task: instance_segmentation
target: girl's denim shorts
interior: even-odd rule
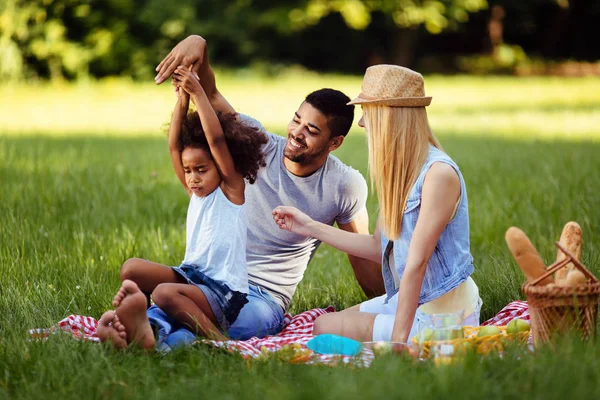
[[[200,288],[206,297],[223,333],[227,331],[237,318],[242,307],[248,302],[247,298],[247,294],[232,290],[225,284],[211,278],[198,270],[194,266],[183,264],[178,267],[172,267],[174,271],[180,274],[187,282]]]

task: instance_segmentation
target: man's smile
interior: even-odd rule
[[[293,148],[296,149],[302,149],[306,147],[306,146],[296,140],[291,137],[289,137],[288,141],[288,145]]]

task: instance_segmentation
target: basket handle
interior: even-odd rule
[[[555,272],[570,263],[572,263],[590,280],[595,283],[599,283],[599,280],[577,260],[575,256],[566,249],[563,245],[558,242],[554,242],[560,251],[564,253],[568,257],[560,261],[554,263],[547,268],[546,272],[534,281],[529,284],[533,287],[546,278],[550,276]]]
[[[558,262],[556,262],[548,267],[545,273],[529,284],[530,286],[534,286],[545,279],[550,276],[559,269],[563,267],[569,263],[570,262],[569,257]]]
[[[556,245],[571,261],[586,277],[595,283],[598,283],[599,281],[586,267],[581,264],[579,260],[563,246],[560,242],[556,242]]]

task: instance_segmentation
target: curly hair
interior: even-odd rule
[[[265,156],[262,150],[262,146],[268,142],[266,134],[257,128],[241,123],[236,114],[218,112],[217,116],[221,124],[229,151],[234,162],[236,171],[246,179],[251,185],[256,181],[258,172],[260,168],[266,166]],[[188,114],[184,120],[179,138],[178,145],[179,152],[182,153],[184,149],[189,147],[202,149],[210,153],[210,148],[197,111],[193,111]]]

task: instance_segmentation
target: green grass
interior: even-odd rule
[[[461,77],[427,76],[426,81],[426,93],[434,98],[428,110],[435,132],[454,132],[461,135],[503,137],[529,139],[533,137],[587,140],[599,141],[600,111],[600,80],[594,77],[577,79],[542,77],[517,78],[509,77]],[[74,86],[61,84],[47,85],[34,84],[13,86],[0,85],[0,132],[13,134],[35,134],[46,133],[64,135],[94,134],[99,135],[156,135],[169,117],[175,101],[175,96],[168,82],[160,86],[149,83],[134,83],[124,80],[109,80],[101,82],[82,83]],[[286,71],[277,76],[261,76],[245,71],[218,71],[218,87],[237,110],[254,116],[271,129],[277,129],[285,125],[308,92],[324,87],[338,88],[353,98],[360,92],[361,77],[328,75],[299,71]]]
[[[565,339],[556,349],[543,348],[531,356],[514,349],[502,358],[468,359],[449,368],[438,368],[428,363],[415,365],[402,358],[378,358],[370,368],[298,366],[269,362],[250,362],[202,345],[163,356],[141,354],[135,351],[119,354],[106,347],[56,336],[44,343],[28,342],[27,329],[50,326],[71,313],[98,317],[109,305],[119,284],[118,269],[128,257],[141,257],[172,265],[179,263],[184,251],[184,229],[187,200],[172,172],[164,138],[158,128],[168,118],[173,98],[166,88],[119,83],[72,87],[1,87],[0,138],[0,399],[53,397],[132,398],[374,398],[597,398],[600,393],[600,345]],[[548,264],[557,256],[553,245],[566,221],[577,220],[584,230],[583,263],[600,276],[600,212],[598,204],[600,185],[600,112],[593,106],[600,103],[600,84],[594,80],[496,79],[429,77],[427,89],[435,97],[430,116],[445,150],[458,162],[466,180],[469,196],[472,253],[475,259],[475,278],[484,301],[482,320],[489,318],[510,301],[521,298],[520,286],[524,279],[504,243],[504,231],[513,224],[527,232]],[[267,126],[280,133],[306,91],[328,85],[342,88],[348,93],[358,93],[360,78],[287,75],[279,82],[226,74],[222,89],[238,108],[262,118]],[[291,313],[332,304],[341,309],[363,300],[344,254],[322,245],[292,300]],[[356,129],[335,154],[367,175],[366,138]],[[376,199],[371,195],[368,206],[373,224],[376,214]]]

